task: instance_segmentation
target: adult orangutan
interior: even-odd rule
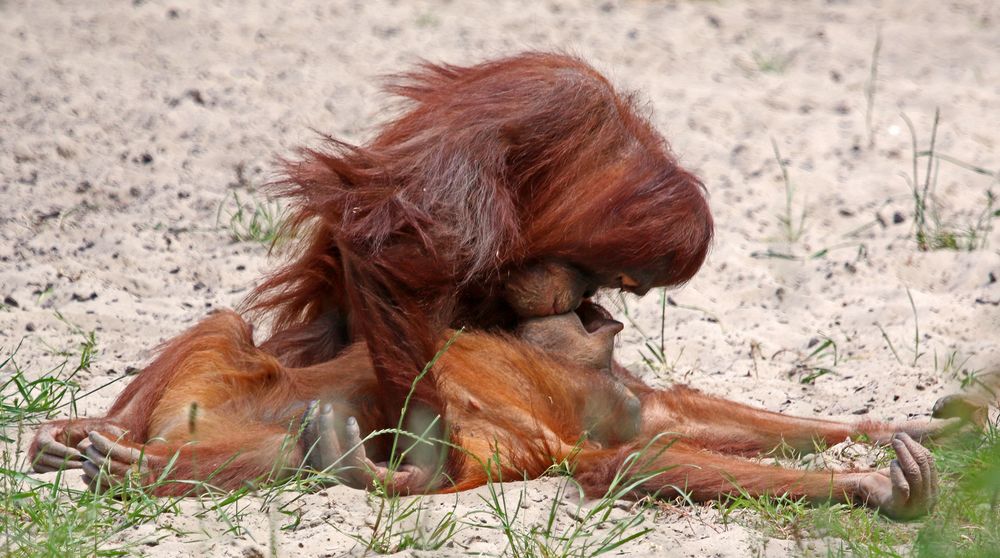
[[[370,143],[357,147],[330,138],[324,150],[303,150],[299,161],[289,163],[279,189],[296,208],[288,230],[299,234],[292,261],[257,288],[249,303],[256,315],[271,315],[274,331],[262,347],[288,366],[307,366],[329,360],[353,342],[367,342],[387,417],[395,417],[417,374],[434,355],[447,328],[512,329],[520,318],[559,314],[572,310],[599,288],[611,287],[642,294],[655,286],[674,286],[689,280],[704,262],[714,226],[700,181],[678,165],[663,138],[638,114],[631,96],[619,94],[604,77],[579,59],[559,54],[529,53],[466,67],[427,64],[387,87],[408,101],[402,113],[382,126]],[[417,384],[414,399],[435,415],[443,407],[432,381]],[[628,389],[621,390],[638,418],[638,401]]]
[[[825,420],[788,417],[708,396],[683,386],[642,392],[642,431],[631,441],[608,441],[606,428],[619,414],[614,382],[596,371],[609,365],[614,334],[621,327],[596,307],[584,311],[524,321],[520,330],[528,339],[561,339],[557,352],[549,352],[505,333],[462,333],[441,353],[433,379],[456,450],[449,453],[441,476],[433,468],[407,465],[391,474],[381,462],[389,458],[385,437],[363,445],[361,438],[387,421],[376,401],[382,394],[363,343],[353,344],[333,360],[302,368],[288,367],[253,343],[251,327],[233,312],[218,312],[165,346],[159,357],[130,384],[105,418],[58,421],[44,426],[31,446],[31,457],[38,471],[83,467],[85,479],[99,490],[134,472],[158,494],[184,494],[193,491],[189,478],[230,490],[251,482],[281,479],[305,467],[334,471],[343,482],[361,488],[381,480],[389,490],[405,493],[458,491],[484,485],[488,478],[538,478],[554,463],[569,462],[576,477],[589,494],[602,494],[620,471],[627,480],[642,475],[637,494],[674,495],[681,489],[697,502],[740,491],[753,495],[776,494],[870,505],[891,516],[905,518],[924,514],[936,500],[937,478],[931,453],[914,441],[953,426],[955,421],[909,421],[896,426],[872,421],[848,424]],[[897,456],[888,469],[839,472],[783,469],[742,459],[785,444],[802,452],[862,435],[874,443],[891,443]],[[635,452],[642,453],[629,467],[622,467]]]

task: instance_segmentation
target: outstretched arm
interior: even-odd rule
[[[637,493],[669,497],[683,492],[696,501],[711,501],[728,494],[744,494],[754,497],[765,495],[786,495],[792,498],[805,498],[814,502],[832,501],[865,505],[878,509],[889,517],[907,519],[926,514],[937,500],[938,480],[933,458],[930,452],[905,434],[898,434],[891,442],[897,456],[888,469],[879,471],[837,472],[806,471],[773,467],[691,447],[681,443],[655,442],[644,448],[637,446],[616,453],[609,451],[585,451],[579,454],[575,476],[592,496],[602,495],[607,490],[620,471],[624,471],[624,481],[639,480]],[[639,457],[630,459],[631,453],[639,451]]]
[[[705,394],[684,386],[676,386],[668,390],[651,392],[642,397],[644,434],[651,436],[664,431],[674,432],[698,441],[699,446],[721,452],[748,456],[770,451],[783,445],[801,452],[813,452],[819,447],[836,444],[845,440],[864,438],[876,444],[889,444],[895,434],[902,432],[922,442],[962,427],[962,420],[957,418],[916,420],[895,424],[872,421],[849,423],[824,419],[796,417],[757,408]]]

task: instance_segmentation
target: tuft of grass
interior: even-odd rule
[[[789,67],[796,57],[796,51],[784,51],[774,48],[766,50],[762,50],[754,49],[751,53],[751,57],[758,71],[765,73],[783,74]]]
[[[978,376],[983,371],[980,369],[970,369],[967,365],[972,357],[968,356],[962,357],[958,350],[954,350],[950,351],[940,359],[936,350],[934,352],[934,368],[940,375],[960,381],[960,386],[963,390],[968,389],[980,383]]]
[[[505,536],[507,545],[502,554],[520,558],[560,558],[596,556],[614,551],[631,542],[640,539],[653,530],[646,525],[645,509],[638,504],[622,509],[620,502],[633,495],[642,484],[663,473],[663,469],[650,471],[641,470],[642,464],[650,462],[649,456],[664,451],[665,447],[655,447],[656,439],[642,449],[628,456],[617,472],[606,492],[595,501],[587,502],[582,489],[571,476],[574,465],[572,460],[552,466],[561,480],[551,503],[540,522],[528,523],[520,514],[526,507],[526,492],[523,488],[514,499],[501,484],[505,482],[501,455],[495,452],[484,466],[487,473],[487,496],[480,496],[487,508],[490,523]],[[575,500],[575,505],[565,503]]]
[[[757,497],[752,496],[740,487],[736,486],[738,494],[726,496],[716,502],[720,515],[721,522],[725,525],[736,521],[760,531],[768,536],[785,539],[792,538],[803,538],[811,525],[809,521],[815,510],[803,499],[793,499],[785,495],[765,495]]]
[[[974,220],[958,225],[943,222],[934,194],[942,160],[971,172],[993,178],[995,183],[1000,182],[1000,171],[996,172],[964,162],[957,158],[941,154],[936,151],[936,141],[940,118],[940,110],[936,109],[928,149],[920,151],[914,124],[906,114],[900,114],[910,133],[912,145],[911,174],[902,176],[911,190],[914,202],[914,236],[919,250],[924,251],[945,249],[952,250],[973,251],[985,248],[995,219],[1000,216],[1000,210],[996,206],[996,197],[990,189],[985,192],[985,202]],[[919,158],[927,158],[927,164],[922,179],[919,173]]]
[[[235,207],[227,207],[229,200],[228,194],[222,201],[217,212],[216,226],[221,226],[223,211],[227,214],[226,224],[234,241],[254,241],[269,246],[273,245],[281,238],[280,234],[288,211],[277,201],[260,201],[254,198],[244,202],[236,192],[232,192],[233,203]]]
[[[776,216],[780,230],[780,236],[768,240],[778,240],[787,245],[782,251],[771,248],[753,252],[749,255],[756,259],[780,259],[792,261],[806,261],[824,258],[834,251],[845,249],[854,249],[857,254],[855,261],[860,261],[867,258],[867,246],[858,239],[860,234],[878,225],[879,221],[875,219],[840,234],[838,238],[831,238],[831,243],[807,254],[800,254],[794,245],[800,241],[806,232],[809,210],[807,201],[802,199],[801,208],[796,209],[796,188],[791,178],[787,164],[781,153],[776,140],[772,136],[770,140],[774,157],[779,166],[785,197],[784,211]]]
[[[721,499],[717,504],[724,524],[734,522],[752,529],[768,537],[796,541],[803,556],[854,557],[900,557],[905,555],[905,547],[913,541],[915,528],[886,519],[873,510],[842,504],[811,504],[802,499],[794,499],[784,495],[766,495],[754,497],[737,487],[738,493]]]
[[[66,361],[39,378],[33,380],[28,378],[24,371],[19,367],[15,359],[16,354],[20,348],[19,344],[0,364],[0,377],[7,377],[0,384],[0,435],[5,443],[15,441],[7,434],[7,430],[26,424],[32,424],[43,418],[50,416],[63,405],[63,401],[75,394],[81,388],[73,379],[80,367],[65,373]]]
[[[15,426],[31,425],[50,417],[63,408],[69,406],[75,415],[75,404],[77,399],[104,388],[120,379],[116,378],[82,395],[78,395],[81,386],[74,380],[80,372],[89,370],[98,352],[96,335],[93,330],[87,331],[71,322],[57,310],[56,317],[80,338],[76,348],[56,349],[40,340],[50,353],[63,358],[61,362],[35,379],[31,379],[17,363],[16,356],[21,347],[20,342],[0,363],[0,398],[0,427],[5,431]],[[0,433],[5,441],[11,441],[8,435]]]
[[[55,313],[58,320],[62,322],[69,327],[71,331],[81,339],[78,346],[80,356],[77,366],[77,370],[89,370],[93,359],[97,354],[97,348],[96,335],[94,330],[87,331],[71,322],[57,311]],[[67,350],[59,353],[62,356],[69,356],[74,352]]]
[[[779,215],[778,219],[781,225],[784,238],[788,244],[794,244],[800,239],[804,232],[807,211],[804,203],[797,221],[793,214],[793,201],[795,190],[793,185],[790,179],[787,167],[782,157],[775,138],[771,138],[771,143],[774,155],[780,169],[785,190],[785,211],[783,215]]]
[[[424,28],[429,28],[438,27],[441,22],[439,17],[432,13],[422,13],[417,16],[415,24],[419,27]]]
[[[115,536],[126,528],[154,517],[162,511],[163,505],[137,492],[96,495],[63,487],[61,472],[50,482],[34,479],[22,471],[31,470],[25,454],[20,452],[29,425],[52,415],[59,409],[72,404],[79,387],[72,379],[90,360],[85,347],[76,367],[66,372],[68,360],[39,378],[31,380],[17,364],[15,358],[18,346],[0,364],[0,377],[7,377],[0,386],[0,440],[4,444],[0,456],[0,548],[4,556],[114,556],[130,554],[130,546],[114,543]]]
[[[875,97],[877,92],[878,62],[882,43],[881,26],[876,30],[876,37],[871,59],[869,77],[865,85],[864,90],[866,102],[866,109],[865,122],[869,147],[874,146],[874,132],[872,123],[873,119]]]
[[[358,542],[366,551],[381,554],[391,554],[407,550],[430,551],[439,550],[464,528],[463,519],[457,513],[457,500],[451,510],[435,518],[430,513],[426,498],[420,497],[402,497],[396,494],[388,494],[384,492],[367,493],[370,505],[374,502],[377,512],[374,524],[368,534],[341,532]],[[339,530],[338,526],[330,525]]]
[[[835,368],[841,360],[837,344],[832,338],[824,336],[810,353],[796,362],[794,369],[790,372],[790,376],[799,376],[799,382],[803,384],[814,384],[817,379],[830,374],[835,374]]]
[[[919,249],[923,251],[930,249],[928,225],[928,203],[931,192],[931,170],[934,160],[933,155],[940,115],[940,111],[936,108],[931,134],[928,164],[921,189],[920,182],[917,153],[918,147],[915,129],[910,119],[904,113],[903,118],[911,134],[913,156],[912,161],[912,177],[908,180],[914,199],[915,225],[916,229],[915,234]]]
[[[716,324],[725,332],[725,328],[720,318],[709,310],[698,306],[681,304],[672,299],[667,293],[667,289],[661,288],[659,292],[661,317],[658,340],[648,333],[636,320],[630,311],[626,295],[620,292],[613,296],[609,301],[632,328],[642,338],[643,344],[639,351],[639,355],[642,362],[650,371],[656,373],[665,372],[672,375],[677,372],[679,363],[684,353],[684,347],[679,348],[676,357],[672,358],[668,355],[665,339],[666,321],[666,310],[668,306],[696,312],[703,316],[703,320]]]
[[[916,367],[920,358],[926,354],[926,351],[922,350],[920,344],[921,338],[919,324],[919,315],[910,289],[907,286],[905,290],[910,304],[914,322],[913,347],[913,358],[909,366]],[[886,331],[881,325],[876,323],[876,327],[880,330],[881,335],[897,362],[904,364],[892,340]]]
[[[835,558],[857,557],[898,558],[908,555],[906,550],[912,543],[916,526],[893,522],[866,508],[837,504],[826,506],[820,506],[812,513],[810,529],[815,536],[821,537],[828,557]]]
[[[913,341],[914,345],[913,352],[914,356],[911,366],[915,367],[917,364],[921,356],[925,353],[920,350],[920,341],[921,339],[919,325],[919,318],[917,309],[911,292],[907,286],[906,292],[912,311],[914,322],[914,332]]]

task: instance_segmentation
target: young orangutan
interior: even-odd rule
[[[925,514],[937,497],[937,479],[932,456],[916,441],[954,425],[954,421],[911,421],[896,425],[868,421],[852,424],[784,416],[708,396],[683,386],[641,392],[641,431],[631,440],[618,440],[611,425],[619,414],[616,384],[594,368],[606,369],[617,324],[596,307],[582,314],[570,313],[527,321],[519,328],[524,339],[480,332],[460,333],[440,356],[430,380],[441,395],[452,445],[439,476],[435,457],[388,473],[386,440],[379,439],[362,446],[362,436],[386,423],[378,401],[381,393],[364,344],[354,344],[335,359],[310,367],[290,368],[253,344],[251,327],[233,312],[217,312],[166,346],[160,356],[131,383],[105,418],[59,421],[43,426],[30,448],[37,471],[80,466],[95,490],[136,471],[145,483],[159,478],[204,480],[229,490],[245,483],[282,478],[305,465],[317,470],[331,469],[350,486],[369,487],[375,478],[386,482],[389,490],[405,493],[461,491],[485,484],[488,478],[538,478],[554,462],[571,461],[575,476],[589,494],[602,494],[633,452],[644,452],[625,475],[659,473],[641,483],[638,492],[669,497],[682,489],[698,502],[743,490],[752,495],[777,494],[870,505],[893,517],[906,518]],[[831,444],[860,435],[878,444],[891,444],[898,455],[886,471],[802,471],[762,465],[743,459],[784,444],[806,453],[819,443]],[[188,484],[170,482],[156,486],[156,494],[183,494],[192,490]],[[528,340],[554,338],[562,345],[541,349]],[[408,430],[426,432],[427,421],[417,420]],[[500,461],[484,468],[494,454]]]

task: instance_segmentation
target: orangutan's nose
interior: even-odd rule
[[[624,273],[618,276],[619,288],[633,293],[639,296],[643,296],[649,291],[650,287],[649,283],[638,280],[631,275]]]

